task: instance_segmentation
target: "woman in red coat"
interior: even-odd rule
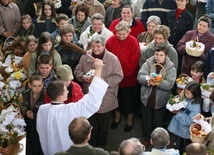
[[[111,129],[116,129],[119,124],[121,121],[121,112],[127,114],[127,118],[126,125],[124,129],[124,132],[130,132],[133,126],[133,116],[139,102],[140,102],[139,97],[140,99],[140,88],[137,79],[137,75],[139,70],[138,65],[140,54],[139,43],[137,39],[131,35],[130,34],[131,29],[128,23],[124,21],[120,21],[115,28],[116,30],[116,35],[113,36],[108,39],[106,43],[106,49],[111,52],[117,56],[121,64],[124,76],[124,77],[119,86],[118,96],[119,108],[116,109],[114,122],[111,125]]]
[[[130,26],[131,30],[130,35],[134,36],[136,39],[137,37],[140,33],[147,31],[146,30],[144,26],[141,22],[140,20],[135,20],[137,19],[133,18],[133,14],[131,6],[127,5],[126,5],[122,8],[121,17],[122,18],[119,18],[113,21],[109,27],[110,32],[111,30],[115,35],[116,33],[116,32],[115,28],[117,24],[121,21],[127,21]]]

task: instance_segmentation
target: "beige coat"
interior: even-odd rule
[[[117,96],[119,84],[120,82],[123,78],[123,74],[121,66],[119,61],[117,57],[111,53],[106,50],[103,58],[103,62],[105,65],[103,68],[102,73],[102,77],[106,83],[107,82],[109,85],[109,86],[106,93],[104,97],[100,108],[98,112],[99,113],[105,113],[110,111],[118,107],[118,103]],[[76,77],[78,81],[82,83],[83,92],[86,93],[88,93],[88,88],[90,84],[83,81],[83,75],[93,68],[93,63],[92,59],[88,56],[87,55],[83,55],[80,60],[79,63],[75,69],[74,74]],[[91,55],[92,51],[91,50],[89,54]]]

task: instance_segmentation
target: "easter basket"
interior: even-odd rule
[[[202,97],[206,97],[209,98],[211,94],[214,89],[214,85],[208,84],[209,83],[205,83],[201,85]]]
[[[5,51],[15,42],[15,38],[11,36],[10,36],[6,38],[3,45],[3,50]]]
[[[204,117],[202,117],[201,121],[202,119],[202,121],[201,125],[200,125],[197,123],[195,123],[191,124],[189,130],[190,128],[190,138],[192,142],[199,143],[203,143],[206,138],[208,134],[204,131],[203,126],[204,128]],[[193,133],[194,131],[194,129],[195,127],[197,130],[195,133]],[[199,129],[197,126],[197,129],[196,126],[196,125],[199,126],[201,127]]]
[[[186,53],[191,56],[195,57],[199,57],[204,53],[205,45],[202,43],[198,42],[198,37],[196,37],[196,40],[193,40],[186,42],[186,48],[185,46],[186,50]]]
[[[24,126],[26,126],[24,119],[20,112],[20,107],[18,104],[12,103],[8,103],[1,112],[1,126],[0,131],[1,129],[0,138],[0,153],[3,155],[10,155],[14,153],[14,152],[18,152],[21,150],[17,149],[19,145],[19,141],[23,139],[25,136]],[[11,117],[8,117],[9,116]]]
[[[187,83],[193,80],[192,79],[191,77],[190,77],[186,74],[180,74],[176,80],[177,88],[184,89]]]
[[[184,97],[182,96],[177,95],[175,96],[171,94],[169,97],[169,99],[166,105],[166,109],[167,109],[172,112],[175,111],[182,109],[180,108],[184,108],[186,107],[188,103],[185,101],[184,102]]]
[[[165,69],[161,64],[155,63],[150,69],[150,80],[154,85],[158,85],[162,82],[165,77],[165,73],[166,75],[165,70]],[[156,72],[156,66],[160,66],[162,68],[162,72],[161,72],[158,74],[153,71],[155,70]]]

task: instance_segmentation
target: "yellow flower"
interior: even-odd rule
[[[15,72],[14,74],[14,78],[18,80],[22,78],[22,76],[20,72]]]

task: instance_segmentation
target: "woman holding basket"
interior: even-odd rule
[[[177,46],[177,52],[181,55],[183,55],[181,70],[181,73],[184,73],[190,76],[191,66],[195,63],[203,58],[204,54],[208,53],[207,52],[214,44],[213,39],[214,41],[214,35],[209,32],[209,29],[211,25],[211,19],[205,16],[202,16],[198,21],[197,29],[193,30],[187,32],[178,43]],[[203,54],[200,56],[196,56],[187,54],[186,49],[186,42],[193,40],[196,40],[196,36],[198,38],[197,42],[203,43],[205,46],[205,48]],[[198,47],[198,50],[200,50],[200,47]],[[195,54],[197,54],[197,51],[195,51]]]
[[[143,135],[144,139],[143,143],[146,148],[150,143],[149,142],[151,137],[150,136],[153,130],[157,127],[164,127],[166,108],[166,104],[169,98],[169,96],[174,85],[176,77],[176,70],[173,63],[170,60],[167,55],[168,55],[168,51],[165,45],[164,44],[160,44],[155,47],[155,51],[154,56],[150,57],[142,66],[138,74],[137,78],[140,84],[142,85],[141,90],[142,111],[143,117],[142,115],[143,123]],[[156,77],[154,76],[156,73]],[[159,78],[155,78],[158,77],[159,75]]]

